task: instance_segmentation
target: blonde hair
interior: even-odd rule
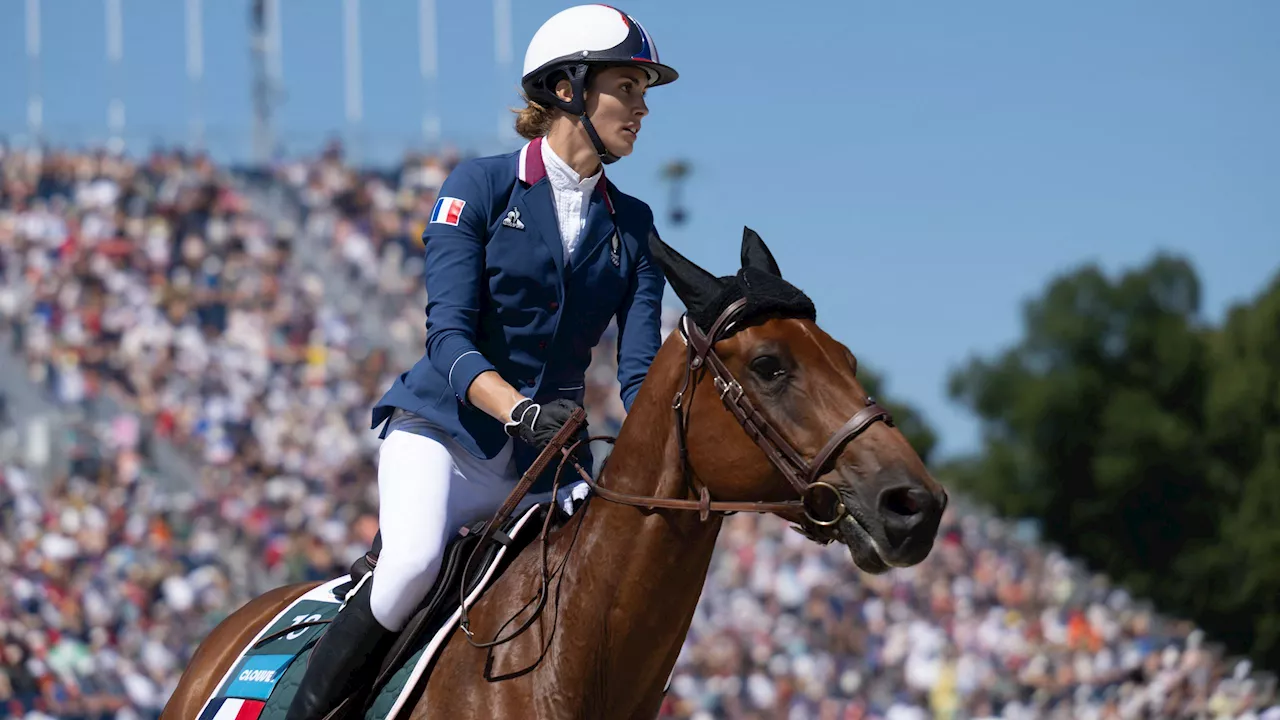
[[[546,136],[550,130],[556,115],[554,110],[531,100],[525,95],[526,107],[522,109],[514,110],[516,114],[515,127],[516,132],[525,139],[530,140]]]

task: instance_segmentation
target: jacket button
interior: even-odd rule
[[[538,344],[539,349],[544,349],[544,351],[547,347],[547,343],[544,341],[540,341]]]
[[[551,301],[548,306],[553,311],[558,309],[559,305],[560,304],[556,301]]]
[[[536,383],[536,378],[529,378],[524,381],[527,387],[533,387]]]

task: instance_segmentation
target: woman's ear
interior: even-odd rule
[[[562,101],[567,103],[572,101],[573,95],[572,84],[568,78],[561,78],[556,84],[555,89],[555,93]]]

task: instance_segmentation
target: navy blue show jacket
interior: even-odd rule
[[[397,407],[424,417],[477,457],[493,458],[509,440],[500,422],[466,401],[468,387],[479,374],[492,369],[524,395],[540,403],[564,397],[582,404],[592,351],[613,317],[618,325],[617,361],[621,400],[628,412],[660,344],[661,304],[665,278],[649,253],[648,236],[653,231],[653,212],[644,202],[620,192],[602,176],[591,196],[579,245],[566,261],[539,138],[512,153],[463,161],[446,179],[423,235],[427,297],[427,336],[424,356],[409,370],[398,377],[372,410],[372,428],[384,424]],[[537,454],[517,441],[514,454],[521,474]],[[550,484],[540,480],[534,490],[549,490]]]

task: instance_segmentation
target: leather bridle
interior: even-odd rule
[[[681,318],[680,328],[688,349],[684,382],[671,401],[685,482],[700,496],[698,500],[650,497],[618,492],[598,485],[586,471],[578,470],[594,492],[610,502],[649,508],[696,510],[704,521],[713,513],[757,512],[763,513],[801,510],[809,523],[822,528],[834,526],[847,511],[837,488],[819,479],[833,457],[848,443],[878,420],[893,426],[892,414],[868,396],[865,405],[834,433],[811,461],[806,460],[756,407],[746,395],[741,384],[714,350],[715,343],[723,338],[745,309],[747,300],[740,299],[727,306],[705,335],[686,315]],[[692,475],[687,447],[688,405],[704,370],[709,371],[723,403],[769,460],[799,493],[801,499],[776,502],[740,502],[712,500],[706,487]],[[834,517],[816,518],[810,509],[810,498],[819,490],[829,493],[835,504]],[[819,540],[831,540],[811,531],[806,534]]]
[[[810,462],[806,460],[777,430],[747,397],[742,386],[714,350],[715,343],[724,338],[746,307],[746,299],[738,299],[722,312],[705,335],[684,315],[679,326],[688,347],[684,381],[672,401],[683,479],[699,495],[696,500],[630,494],[603,487],[574,458],[574,452],[581,443],[600,440],[612,443],[616,438],[603,435],[568,443],[586,421],[586,412],[578,407],[547,446],[542,451],[483,530],[481,538],[464,565],[460,591],[461,616],[458,622],[471,646],[488,649],[506,643],[526,630],[540,614],[547,600],[552,573],[547,560],[548,536],[554,512],[547,512],[541,532],[541,586],[535,609],[513,633],[484,642],[476,640],[470,626],[465,595],[468,573],[475,555],[507,518],[555,456],[561,456],[553,481],[552,498],[556,497],[563,471],[571,464],[595,494],[607,501],[647,509],[694,510],[704,522],[714,513],[729,514],[740,512],[787,513],[799,510],[810,527],[796,528],[804,535],[824,545],[836,539],[832,528],[848,511],[836,487],[818,479],[841,448],[879,420],[893,426],[892,414],[868,396],[864,406],[833,434]],[[799,493],[799,499],[775,502],[721,501],[711,499],[709,491],[691,472],[687,448],[688,405],[705,370],[710,372],[723,403],[766,456]],[[835,503],[831,518],[814,517],[808,502],[819,489],[828,492]]]

